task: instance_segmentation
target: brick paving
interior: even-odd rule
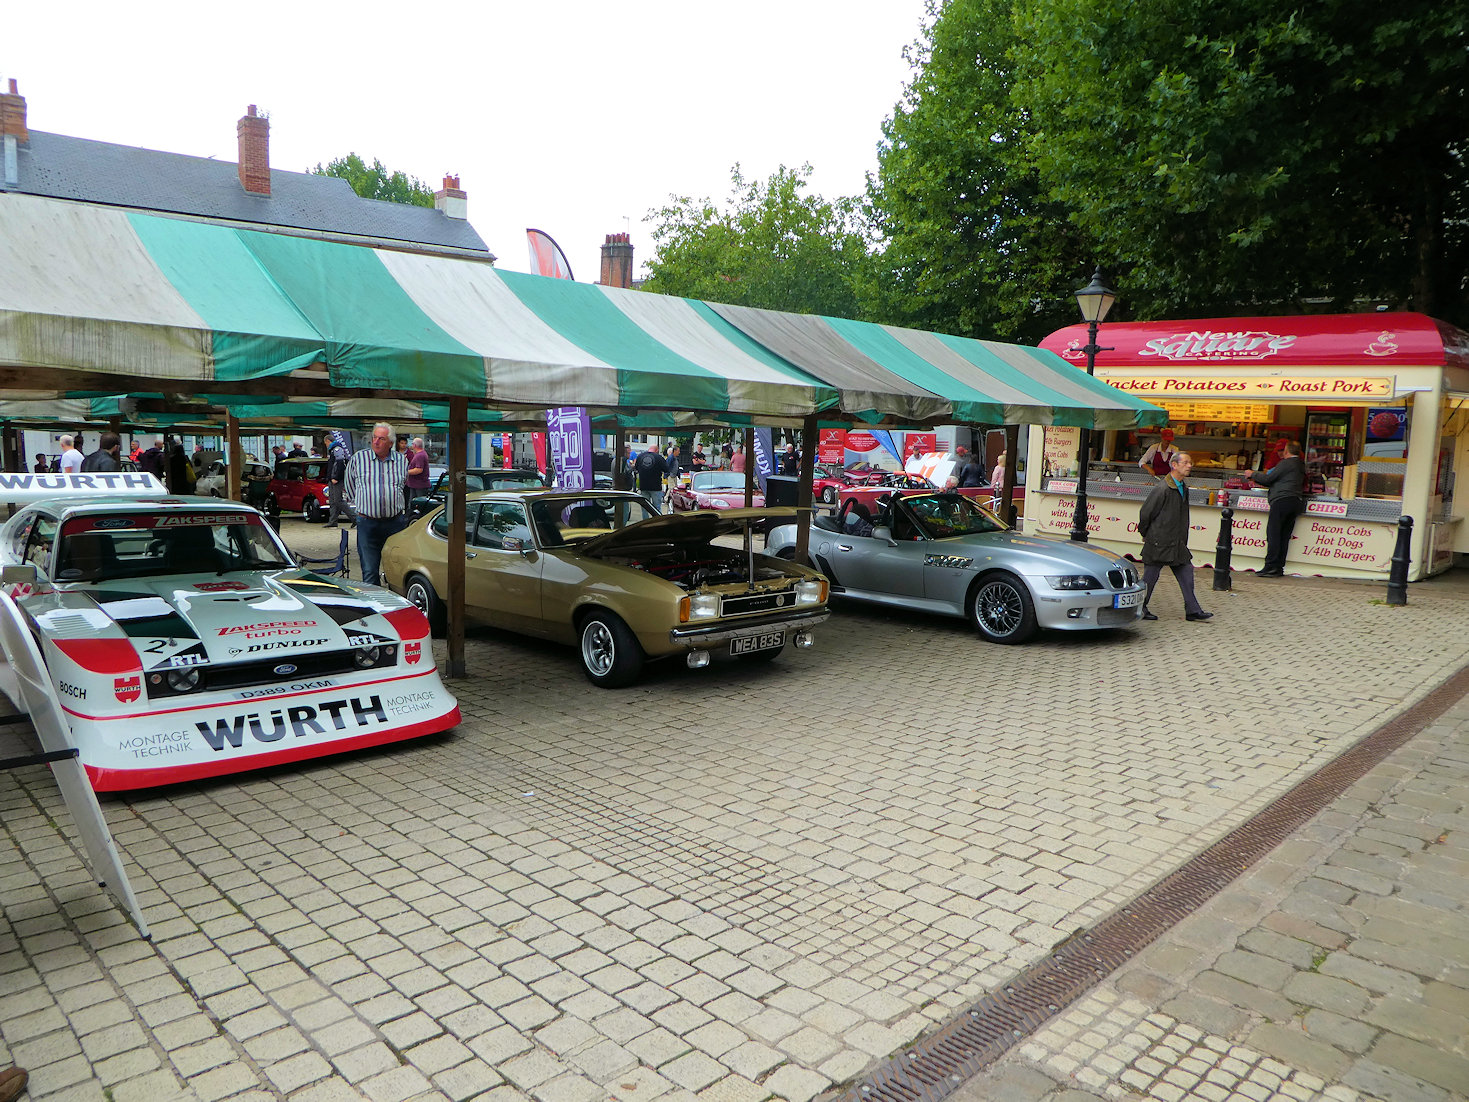
[[[1456,579],[1412,587],[1407,609],[1381,605],[1381,588],[1315,580],[1239,581],[1234,595],[1213,595],[1199,578],[1212,623],[1185,624],[1176,593],[1160,590],[1157,624],[1107,635],[1050,636],[1027,648],[984,646],[964,623],[841,606],[814,648],[764,667],[656,668],[635,688],[611,694],[588,686],[570,649],[478,632],[468,642],[469,680],[456,684],[466,722],[448,735],[286,770],[103,801],[156,939],[144,944],[83,869],[54,786],[40,767],[0,775],[0,1058],[30,1067],[35,1099],[405,1099],[805,1101],[840,1086],[1117,906],[1469,661],[1464,585]],[[1243,1024],[1223,1016],[1207,1028],[1171,999],[1104,987],[1071,1011],[1094,1023],[1072,1038],[1062,1018],[1038,1035],[1014,1069],[1044,1094],[1088,1085],[1079,1072],[1127,1049],[1114,1039],[1081,1056],[1104,1023],[1135,1020],[1126,1070],[1144,1074],[1181,1043],[1190,1069]],[[1251,1029],[1211,1065],[1318,1093],[1338,1084]],[[1326,1002],[1347,977],[1243,947],[1240,962]],[[316,554],[333,549],[337,533],[286,521],[287,542]]]

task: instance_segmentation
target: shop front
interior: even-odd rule
[[[1287,573],[1385,580],[1389,571],[1401,515],[1414,518],[1409,579],[1417,580],[1452,566],[1454,553],[1469,552],[1469,530],[1455,506],[1454,475],[1469,459],[1469,334],[1420,314],[1373,314],[1221,319],[1103,325],[1098,340],[1108,348],[1096,356],[1096,377],[1167,409],[1173,446],[1190,454],[1191,546],[1196,564],[1212,564],[1223,508],[1233,509],[1233,568],[1259,569],[1265,554],[1266,491],[1245,474],[1274,466],[1283,440],[1300,443],[1309,473],[1306,512],[1297,522],[1286,563]],[[1089,539],[1135,557],[1142,546],[1136,527],[1139,509],[1157,477],[1139,464],[1162,439],[1161,431],[1093,433],[1087,484]],[[1030,439],[1029,465],[1042,476],[1029,480],[1026,530],[1065,537],[1072,527],[1076,503],[1079,431],[1050,426]],[[1040,345],[1084,366],[1085,326],[1072,326],[1054,333]]]

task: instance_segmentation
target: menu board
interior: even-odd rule
[[[1259,423],[1269,423],[1272,406],[1265,404],[1157,401],[1153,403],[1168,411],[1171,421],[1209,421]]]
[[[1050,477],[1065,477],[1078,475],[1079,458],[1080,429],[1072,426],[1047,426],[1044,431],[1043,456],[1046,474]]]

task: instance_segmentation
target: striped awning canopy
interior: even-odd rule
[[[346,393],[310,411],[256,396],[209,400],[237,404],[242,419],[361,419],[349,404],[367,392],[400,394],[420,407],[412,420],[439,421],[435,399],[466,397],[487,414],[580,404],[627,418],[737,424],[812,416],[889,424],[1026,423],[1128,428],[1162,423],[1167,416],[1151,404],[1098,382],[1049,351],[852,321],[729,306],[497,270],[483,262],[384,250],[0,192],[0,366],[25,369],[26,389],[66,394],[68,371],[117,376],[120,391],[187,391],[191,382],[211,388],[314,370]]]

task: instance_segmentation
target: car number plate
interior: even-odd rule
[[[1144,594],[1140,592],[1128,593],[1114,595],[1114,607],[1119,609],[1136,607],[1142,603]]]
[[[737,655],[778,648],[784,645],[784,632],[772,632],[763,634],[746,636],[733,639],[730,645],[730,654]]]

